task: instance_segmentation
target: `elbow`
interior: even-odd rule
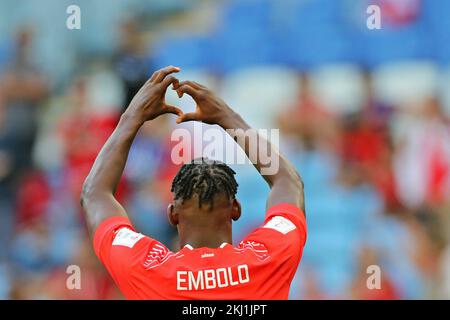
[[[86,180],[83,184],[82,189],[80,194],[80,198],[79,198],[81,206],[84,208],[85,206],[89,201],[92,197],[92,188],[88,180]]]
[[[281,179],[285,181],[285,182],[289,181],[289,184],[293,185],[296,189],[302,192],[303,192],[304,188],[304,183],[299,173],[294,166],[288,166],[280,175]]]
[[[295,189],[302,198],[303,198],[304,192],[304,183],[300,175],[296,172],[295,172],[293,177],[291,178],[291,182]]]
[[[305,201],[304,188],[304,184],[303,180],[298,172],[294,169],[292,173],[292,175],[290,179],[290,183],[294,191],[293,193],[295,196],[295,201],[294,201],[303,212],[304,215],[305,213]]]
[[[298,186],[299,190],[301,190],[303,193],[304,187],[304,182],[300,175],[296,169],[294,169],[294,177],[295,175],[294,180],[296,185]]]
[[[103,199],[106,195],[107,196],[114,194],[110,192],[98,185],[98,183],[91,181],[88,177],[83,184],[79,199],[81,205],[84,209],[90,204],[96,203],[99,199]]]
[[[81,191],[79,199],[81,207],[85,208],[84,207],[85,203],[86,203],[87,197],[87,192],[84,184],[83,183],[82,191]]]
[[[304,188],[304,182],[296,168],[292,163],[283,157],[281,157],[281,160],[278,172],[279,173],[275,176],[275,180],[280,180],[291,185],[295,187],[295,189],[300,191],[303,192]]]

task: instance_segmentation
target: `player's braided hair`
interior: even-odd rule
[[[238,184],[235,179],[235,171],[233,170],[223,162],[202,157],[193,160],[189,163],[187,163],[182,166],[173,180],[171,190],[174,194],[174,200],[180,199],[183,201],[190,199],[196,193],[199,198],[199,208],[204,204],[209,203],[212,207],[215,194],[225,193],[229,199],[235,199],[237,191]]]

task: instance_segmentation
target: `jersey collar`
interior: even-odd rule
[[[186,248],[190,250],[194,250],[194,249],[190,244],[186,244],[183,248]],[[221,244],[219,248],[223,248],[227,245],[229,244],[225,242]]]

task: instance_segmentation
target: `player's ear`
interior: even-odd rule
[[[168,205],[167,210],[167,216],[170,224],[175,227],[176,226],[178,225],[178,214],[175,213],[174,208],[174,203],[173,205],[172,203]]]
[[[231,216],[232,220],[236,221],[240,218],[241,214],[241,206],[240,202],[236,199],[233,199],[232,208]]]

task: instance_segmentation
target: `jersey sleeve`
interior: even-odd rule
[[[307,227],[305,215],[299,208],[291,204],[279,204],[272,207],[267,211],[265,220],[262,226],[258,228],[248,235],[239,245],[242,248],[249,248],[263,259],[270,258],[271,260],[270,266],[277,269],[283,269],[277,273],[282,276],[286,276],[292,280],[300,261],[307,236]]]
[[[128,218],[116,216],[107,219],[98,226],[94,235],[94,251],[102,263],[106,268],[118,286],[125,295],[131,297],[136,290],[133,283],[133,278],[135,274],[140,272],[153,264],[160,262],[170,251],[163,245],[159,242],[151,238],[136,232]]]

